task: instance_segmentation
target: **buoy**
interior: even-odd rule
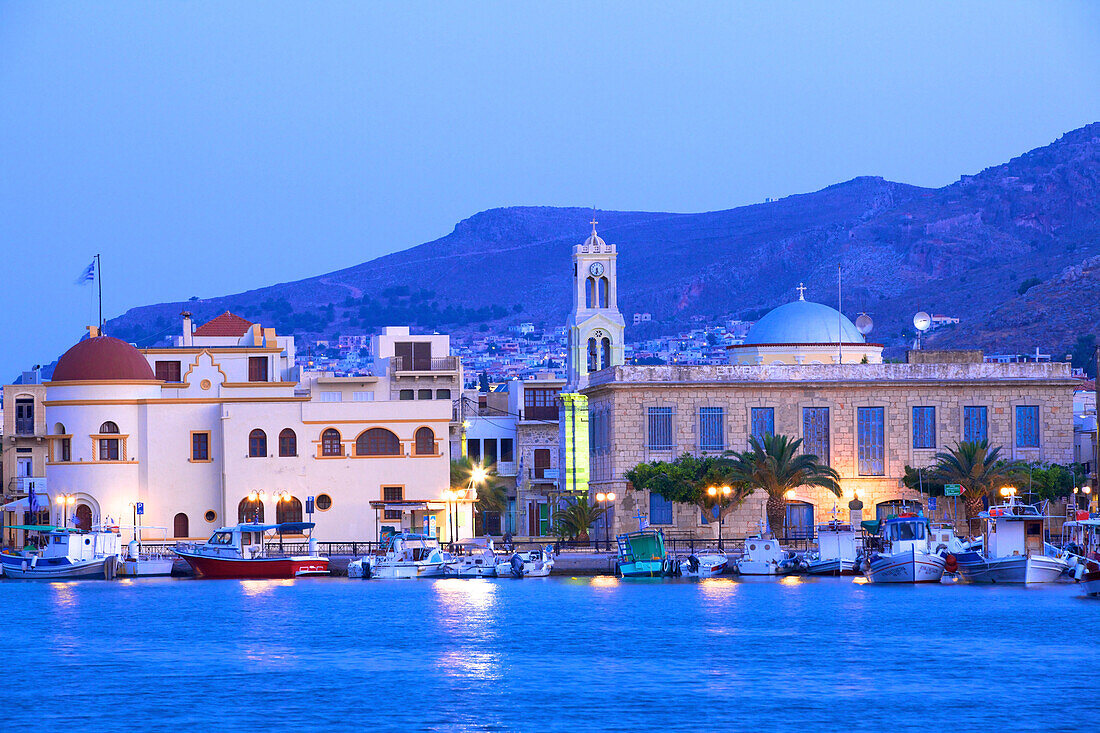
[[[948,554],[945,558],[945,571],[952,573],[956,572],[958,567],[957,558],[952,554]]]

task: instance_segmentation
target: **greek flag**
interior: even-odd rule
[[[93,259],[91,263],[87,266],[81,275],[76,281],[76,284],[83,284],[94,281],[95,277],[95,260]]]

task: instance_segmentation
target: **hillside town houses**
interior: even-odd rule
[[[1096,387],[1050,356],[983,355],[980,351],[909,351],[902,363],[889,363],[876,343],[836,309],[814,300],[806,287],[758,320],[700,324],[677,336],[626,342],[626,321],[618,306],[617,247],[602,238],[593,230],[572,252],[572,307],[560,325],[521,322],[506,331],[463,335],[417,334],[408,326],[389,326],[374,334],[313,341],[303,350],[293,336],[227,311],[199,325],[182,312],[177,335],[157,346],[142,349],[92,329],[50,368],[30,370],[3,389],[3,524],[70,522],[80,527],[133,521],[140,505],[144,527],[161,527],[173,539],[204,538],[220,526],[245,521],[314,521],[320,534],[334,540],[371,540],[388,530],[420,530],[446,541],[481,534],[544,537],[553,534],[553,511],[577,492],[616,494],[600,526],[607,532],[627,531],[646,524],[685,536],[713,536],[713,530],[694,506],[675,504],[627,484],[623,474],[640,462],[744,450],[750,436],[787,433],[840,473],[843,498],[820,490],[796,490],[788,498],[788,532],[809,532],[851,503],[871,519],[927,498],[902,484],[906,466],[928,467],[937,452],[959,440],[989,439],[1013,459],[1083,464],[1096,474]],[[506,496],[503,511],[476,511],[476,487],[451,493],[450,462],[465,459],[492,469]],[[762,493],[737,510],[728,523],[730,537],[757,530],[764,516]],[[562,423],[563,403],[583,411],[583,420]],[[633,326],[652,323],[651,313],[635,313]],[[958,324],[940,316],[936,327]],[[4,541],[20,540],[9,528]]]

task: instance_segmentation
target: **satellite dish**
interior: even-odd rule
[[[870,333],[873,327],[873,321],[867,314],[862,313],[856,318],[855,326],[860,333],[865,336]]]
[[[914,327],[919,331],[923,332],[929,329],[931,322],[929,314],[923,311],[921,311],[914,315],[913,321]]]

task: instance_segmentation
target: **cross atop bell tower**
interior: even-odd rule
[[[584,243],[573,247],[573,308],[568,323],[568,390],[575,391],[587,385],[589,373],[624,363],[623,353],[625,321],[617,305],[617,245],[606,243],[598,234],[596,229],[597,221],[593,215],[591,233]]]

